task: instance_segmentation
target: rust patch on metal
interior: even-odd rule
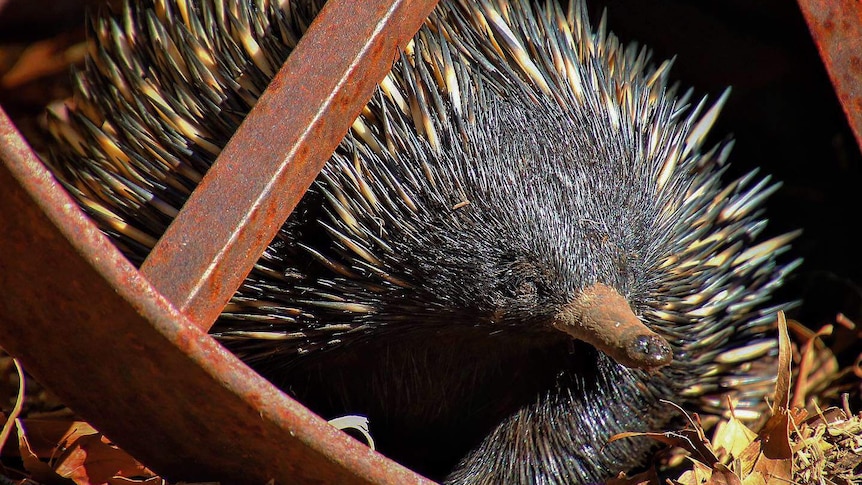
[[[856,0],[797,0],[831,80],[857,142],[858,147],[862,147],[862,56],[862,4]]]

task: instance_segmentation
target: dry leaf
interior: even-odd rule
[[[789,415],[785,412],[780,412],[771,417],[760,434],[760,452],[755,464],[753,473],[760,473],[769,484],[772,480],[783,480],[787,483],[792,483],[792,471],[793,453],[790,443],[790,424]]]
[[[124,451],[114,445],[101,434],[93,434],[77,438],[58,459],[55,470],[59,475],[69,478],[79,485],[105,484],[113,477],[119,476],[128,477],[143,477],[148,478],[155,475]]]
[[[644,472],[629,477],[624,473],[620,473],[618,477],[609,480],[605,482],[605,485],[648,485],[659,484],[660,482],[656,472],[653,468]]]
[[[31,450],[26,435],[26,431],[20,420],[15,420],[18,436],[19,450],[22,460],[24,466],[31,478],[45,485],[74,485],[74,482],[63,477],[54,472],[48,464],[40,460]]]
[[[766,480],[759,474],[748,474],[742,481],[743,485],[767,485]]]
[[[701,440],[702,432],[691,428],[685,428],[681,430],[660,433],[640,432],[628,432],[615,435],[609,439],[609,443],[620,439],[636,437],[647,437],[659,442],[679,447],[686,450],[692,455],[691,458],[705,464],[711,464],[717,462],[718,460],[708,440]]]
[[[75,44],[70,46],[68,36],[60,35],[55,38],[51,38],[32,43],[24,50],[11,68],[0,77],[0,87],[11,91],[21,86],[47,76],[68,71],[70,65],[82,62],[86,52],[86,45],[82,43]]]
[[[661,401],[675,407],[686,416],[690,425],[680,430],[660,433],[654,432],[628,432],[616,434],[609,439],[608,443],[621,439],[635,437],[647,437],[659,442],[684,449],[690,454],[691,458],[708,465],[719,461],[710,442],[707,438],[697,415],[690,415],[674,403],[665,400]]]
[[[778,369],[775,392],[773,398],[773,405],[783,409],[789,409],[792,369],[792,349],[788,333],[786,319],[783,311],[778,311],[778,318],[779,344]]]
[[[732,457],[739,457],[746,448],[757,438],[757,434],[751,430],[739,420],[735,416],[731,415],[729,419],[721,422],[717,424],[712,443],[713,447],[717,452],[722,450]]]
[[[795,386],[790,407],[805,407],[809,396],[814,396],[826,389],[841,376],[838,360],[833,352],[822,342],[822,337],[832,335],[833,325],[826,325],[816,332],[798,330],[801,325],[795,322],[788,322],[794,325],[794,333],[801,336],[803,346],[800,352],[801,356],[797,371],[797,382]]]
[[[694,461],[692,469],[682,474],[679,479],[675,482],[681,485],[705,485],[711,476],[711,468],[705,464]]]
[[[72,442],[80,436],[98,433],[89,423],[67,419],[21,419],[27,431],[27,437],[31,452],[41,459],[50,459],[55,457],[61,452]],[[13,456],[13,450],[3,450]]]
[[[759,453],[755,460],[754,468],[751,474],[760,474],[769,483],[773,480],[784,481],[792,484],[793,458],[793,452],[790,442],[790,414],[789,410],[792,368],[792,350],[787,328],[787,323],[783,312],[778,312],[779,350],[779,367],[774,396],[773,415],[766,423],[759,434]]]
[[[152,477],[144,479],[134,479],[122,477],[113,477],[107,481],[108,485],[165,485],[168,483],[160,477]],[[219,485],[217,482],[215,485]]]
[[[713,468],[710,479],[706,483],[706,485],[742,485],[742,481],[726,466],[720,463],[716,463]]]

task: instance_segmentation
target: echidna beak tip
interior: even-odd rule
[[[670,345],[664,338],[656,334],[644,334],[636,337],[628,342],[626,352],[631,360],[639,364],[635,367],[646,369],[656,369],[667,365],[671,363],[673,359],[673,353]]]

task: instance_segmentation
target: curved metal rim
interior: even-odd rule
[[[426,480],[343,434],[262,379],[200,329],[218,314],[209,309],[191,320],[177,308],[199,308],[181,292],[166,298],[164,290],[133,267],[85,216],[29,148],[4,112],[0,111],[0,232],[0,329],[0,345],[22,360],[30,373],[110,438],[163,476],[172,480],[219,480],[226,483],[307,482],[336,483],[420,483]],[[312,93],[306,102],[314,103],[311,118],[325,122],[315,128],[307,118],[299,117],[299,132],[326,133],[327,143],[316,135],[295,137],[292,153],[305,153],[305,161],[275,160],[275,172],[300,173],[305,185],[294,183],[291,196],[298,201],[391,64],[400,46],[412,36],[436,2],[375,1],[369,15],[360,16],[351,2],[340,0],[327,4],[331,16],[316,20],[305,36],[313,35],[304,58],[316,59],[349,45],[342,35],[354,35],[358,51],[342,56],[346,62],[336,82]],[[289,215],[292,205],[283,214],[265,211],[267,223],[250,228],[236,224],[226,233],[257,241],[228,251],[260,254],[280,224],[271,222]],[[231,295],[255,260],[235,270],[238,275],[204,298],[210,302]],[[302,70],[291,71],[289,59],[280,75],[274,98],[289,96],[282,87],[293,83]],[[169,257],[155,265],[178,274]],[[267,140],[256,139],[259,151],[271,149]],[[272,199],[265,204],[277,205],[285,201]],[[350,22],[363,28],[345,29]],[[279,132],[268,136],[274,140],[282,136]],[[308,64],[300,58],[294,64]]]
[[[408,483],[423,479],[342,433],[272,386],[184,317],[134,268],[82,213],[15,132],[5,113],[0,112],[0,188],[0,204],[3,208],[0,271],[0,323],[3,348],[21,359],[29,372],[114,441],[165,477],[199,481],[218,479],[229,483],[315,481],[346,483]]]

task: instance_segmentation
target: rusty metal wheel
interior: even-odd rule
[[[2,348],[22,360],[29,372],[71,407],[148,466],[171,480],[217,480],[223,483],[420,483],[426,480],[345,435],[263,380],[205,333],[316,176],[404,45],[419,27],[437,1],[378,0],[363,2],[361,12],[351,0],[330,0],[139,272],[90,222],[33,153],[4,112],[0,110],[0,336]]]

